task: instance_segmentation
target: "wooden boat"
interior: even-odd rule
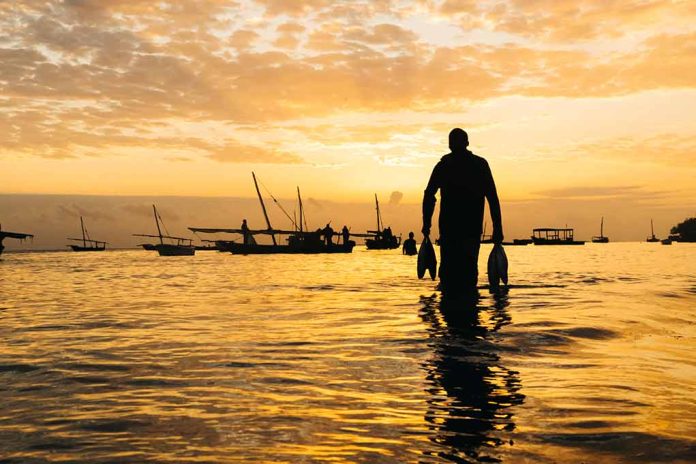
[[[350,240],[343,242],[340,234],[336,234],[340,242],[334,243],[331,238],[321,238],[323,234],[321,230],[309,232],[307,225],[301,195],[298,187],[299,222],[292,218],[283,210],[294,226],[294,230],[288,230],[274,229],[270,223],[265,204],[261,195],[255,174],[252,171],[252,177],[263,214],[267,225],[267,229],[254,230],[250,229],[209,228],[189,227],[192,232],[197,233],[215,234],[220,233],[241,235],[244,239],[240,242],[228,240],[219,240],[215,242],[220,251],[226,251],[236,254],[308,254],[331,253],[351,253],[355,245],[354,241]],[[253,237],[257,235],[267,235],[271,237],[272,244],[259,244]],[[280,238],[286,236],[285,243],[280,243]],[[273,198],[276,204],[283,209],[275,198]]]
[[[513,239],[513,241],[511,242],[503,242],[502,244],[506,246],[525,246],[529,244],[533,243],[531,239]]]
[[[5,238],[10,238],[17,239],[21,241],[25,240],[25,239],[29,238],[33,239],[34,236],[31,234],[15,232],[6,231],[2,231],[0,224],[0,256],[5,248],[2,243]]]
[[[651,218],[651,236],[646,238],[646,242],[655,243],[660,242],[660,239],[656,237],[654,233],[653,221]]]
[[[89,236],[89,234],[85,227],[83,218],[84,217],[80,216],[81,227],[82,233],[82,238],[66,238],[72,241],[81,242],[82,245],[77,244],[73,245],[74,244],[68,245],[73,251],[78,252],[103,251],[105,250],[107,242],[102,241],[92,240]]]
[[[570,228],[534,228],[531,240],[536,245],[584,245],[585,241],[578,241],[574,240],[574,229]]]
[[[144,234],[132,234],[135,236],[157,238],[159,239],[159,243],[151,244],[142,244],[141,246],[146,250],[156,250],[160,256],[191,256],[195,255],[196,247],[192,245],[193,240],[191,239],[162,234],[160,224],[161,218],[158,213],[154,204],[153,205],[153,212],[158,232],[158,235]],[[175,243],[165,243],[165,238]]]
[[[671,238],[665,238],[667,239],[663,239],[660,241],[662,245],[671,245],[673,241],[672,240]]]
[[[609,238],[603,235],[603,217],[602,217],[600,225],[600,235],[598,236],[593,236],[591,240],[592,240],[593,243],[607,243],[609,242]]]
[[[365,238],[365,244],[367,249],[374,250],[395,249],[400,247],[401,243],[401,237],[394,236],[390,227],[384,228],[377,196],[375,193],[376,212],[377,226],[376,230],[368,230],[366,234],[351,234],[351,236],[356,237]]]

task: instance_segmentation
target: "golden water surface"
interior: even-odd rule
[[[217,463],[222,462],[332,463],[469,462],[623,462],[693,462],[696,458],[695,352],[696,246],[688,244],[609,243],[572,247],[507,247],[512,287],[507,295],[494,298],[482,289],[479,302],[443,302],[431,281],[415,279],[415,258],[402,256],[399,251],[368,251],[358,247],[352,255],[279,256],[241,256],[201,251],[194,257],[161,258],[148,251],[4,254],[0,260],[0,463],[87,462]],[[480,284],[484,284],[488,246],[482,247]]]

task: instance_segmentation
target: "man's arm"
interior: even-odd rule
[[[422,207],[423,223],[422,232],[425,236],[429,236],[432,223],[432,217],[435,207],[437,201],[435,195],[440,186],[440,164],[438,163],[433,170],[426,188],[424,192]]]
[[[503,230],[501,209],[496,187],[490,168],[487,162],[485,164],[486,177],[487,177],[485,192],[485,196],[488,202],[493,226],[493,230],[492,239],[494,243],[501,243],[503,240]]]

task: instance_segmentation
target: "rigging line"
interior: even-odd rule
[[[268,188],[264,185],[262,181],[258,181],[264,189],[274,202],[291,222],[295,228],[297,227],[296,223],[293,219],[282,206],[279,202],[273,195]]]
[[[159,212],[157,212],[158,217],[160,222],[164,228],[166,233],[166,235],[171,235],[168,230],[165,223],[164,222]]]

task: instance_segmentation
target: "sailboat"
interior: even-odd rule
[[[75,244],[68,245],[72,250],[76,252],[99,251],[105,251],[106,242],[102,241],[92,240],[89,236],[89,234],[85,227],[83,218],[84,217],[80,216],[81,227],[82,233],[82,238],[66,238],[72,241],[81,242],[83,245]]]
[[[157,228],[158,235],[144,234],[132,234],[135,236],[157,238],[159,239],[159,243],[151,244],[142,244],[142,247],[146,250],[157,250],[160,256],[191,256],[195,254],[196,248],[192,244],[193,240],[186,238],[167,235],[162,234],[160,223],[162,220],[156,209],[156,207],[153,203],[153,212]],[[165,243],[164,239],[168,239],[176,243]]]
[[[3,231],[0,224],[0,256],[5,248],[2,243],[5,238],[11,238],[20,240],[24,240],[28,238],[33,238],[32,234],[13,232],[7,231]]]
[[[651,236],[646,239],[647,242],[654,243],[660,242],[660,239],[657,238],[654,233],[653,222],[652,218],[651,221]]]
[[[607,243],[609,242],[609,238],[603,235],[603,217],[601,218],[600,229],[600,235],[598,236],[593,236],[591,240],[592,240],[593,243]]]
[[[377,225],[376,230],[368,230],[366,234],[351,234],[351,236],[365,238],[365,244],[368,249],[374,250],[395,249],[401,245],[401,237],[394,236],[390,227],[384,228],[379,204],[377,195],[375,194],[376,213]]]
[[[480,239],[480,243],[483,244],[488,244],[493,243],[492,235],[486,235],[487,223],[485,220],[482,234]]]
[[[322,231],[309,231],[299,188],[297,188],[299,211],[299,220],[292,218],[283,210],[294,226],[294,230],[288,230],[274,229],[271,224],[262,195],[261,195],[255,173],[251,172],[257,194],[267,227],[266,229],[253,230],[249,229],[206,228],[188,227],[193,233],[208,233],[213,234],[217,233],[240,234],[243,238],[242,242],[226,240],[219,240],[215,243],[221,251],[228,251],[234,254],[307,254],[330,253],[351,253],[355,244],[352,240],[333,242],[330,236],[322,238]],[[273,244],[258,244],[254,238],[255,235],[269,235]],[[286,243],[279,243],[279,237],[286,236]],[[273,198],[276,204],[282,209],[277,200]]]

